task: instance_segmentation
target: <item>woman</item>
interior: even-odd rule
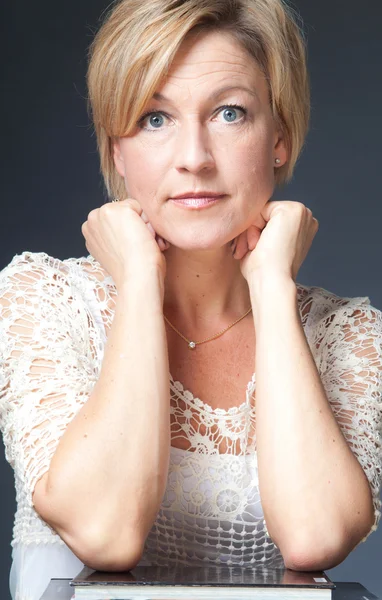
[[[89,96],[99,147],[102,171],[111,201],[90,213],[82,228],[89,256],[60,261],[43,253],[18,254],[1,273],[2,427],[7,459],[15,470],[17,501],[10,582],[12,598],[37,600],[52,577],[74,577],[84,564],[103,570],[126,570],[138,564],[219,564],[317,570],[336,566],[377,527],[380,518],[382,313],[366,297],[342,298],[322,288],[299,285],[295,280],[319,227],[316,219],[303,203],[270,201],[276,185],[289,180],[307,133],[309,94],[303,39],[290,9],[279,0],[146,0],[122,0],[114,6],[92,44],[88,76]]]

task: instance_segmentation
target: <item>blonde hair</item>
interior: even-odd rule
[[[165,78],[177,51],[188,34],[198,31],[215,30],[231,34],[256,61],[268,82],[270,103],[276,126],[282,131],[288,152],[288,162],[275,170],[275,181],[278,187],[291,179],[308,130],[310,111],[310,90],[306,62],[304,33],[297,23],[297,14],[282,0],[117,0],[112,6],[89,49],[89,63],[87,77],[89,109],[92,117],[97,138],[101,170],[109,197],[124,198],[126,194],[124,181],[114,167],[112,139],[129,135],[157,88]]]

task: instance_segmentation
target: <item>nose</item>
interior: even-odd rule
[[[204,169],[212,169],[215,164],[210,147],[210,142],[207,129],[202,126],[203,125],[193,120],[184,124],[179,130],[175,153],[175,165],[178,170],[186,170],[192,173],[197,173]]]

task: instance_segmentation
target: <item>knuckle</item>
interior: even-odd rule
[[[141,206],[137,200],[133,198],[130,198],[126,200],[126,202],[131,208],[141,214],[142,210]]]
[[[102,205],[101,205],[98,210],[100,215],[109,215],[113,210],[112,203],[106,203]]]
[[[302,202],[296,202],[296,210],[300,213],[298,214],[302,214],[306,212],[307,208]]]
[[[96,217],[98,209],[93,209],[93,210],[89,212],[87,219],[89,222],[94,220]]]

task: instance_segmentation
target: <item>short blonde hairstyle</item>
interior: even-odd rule
[[[124,181],[114,167],[112,140],[132,134],[139,118],[158,87],[164,80],[177,51],[187,35],[197,31],[215,30],[230,33],[256,61],[268,82],[270,103],[276,126],[282,131],[288,152],[288,162],[275,170],[275,181],[278,187],[291,179],[308,131],[310,111],[310,89],[306,61],[305,36],[298,24],[298,15],[282,0],[119,0],[114,2],[89,49],[89,63],[87,77],[89,110],[91,114],[96,134],[102,174],[109,198],[125,198],[126,192]]]

